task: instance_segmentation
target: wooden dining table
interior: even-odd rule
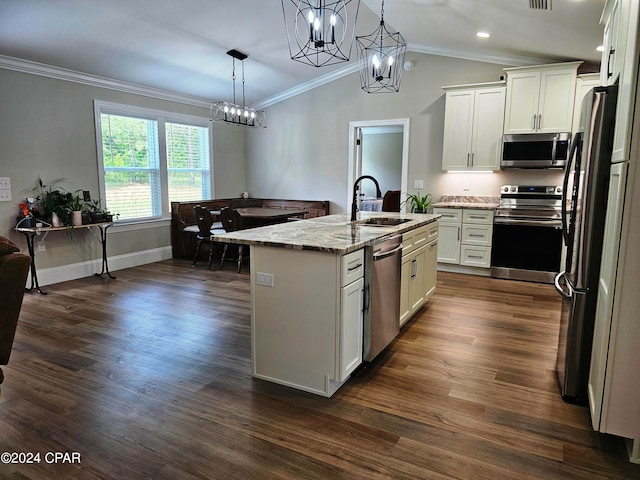
[[[302,218],[306,211],[301,209],[264,208],[262,207],[247,207],[235,209],[241,215],[243,222],[243,228],[250,228],[286,222],[291,218]],[[220,214],[220,210],[215,210],[210,212],[215,216]]]

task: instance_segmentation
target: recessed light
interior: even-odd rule
[[[477,36],[481,38],[488,38],[490,37],[490,33],[486,32],[479,31],[478,33],[477,31]]]
[[[596,50],[600,52],[604,51],[604,46],[602,45],[600,45],[596,47]]]

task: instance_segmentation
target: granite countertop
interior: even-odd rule
[[[463,202],[450,201],[446,202],[441,202],[433,203],[431,207],[442,208],[456,208],[477,209],[481,209],[492,210],[498,207],[500,203],[485,203],[467,202]]]
[[[264,246],[270,246],[303,250],[312,250],[342,255],[374,244],[378,240],[384,237],[396,234],[400,234],[424,225],[437,221],[440,215],[384,212],[359,212],[357,222],[350,222],[350,215],[346,213],[324,216],[306,220],[301,220],[233,232],[212,236],[212,241]],[[410,220],[395,226],[370,226],[359,224],[358,221],[370,218],[397,218]]]
[[[433,202],[432,207],[439,208],[461,208],[474,209],[495,210],[499,205],[500,197],[484,196],[464,196],[448,195],[442,194],[440,202],[434,203]]]

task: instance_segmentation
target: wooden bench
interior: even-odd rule
[[[237,208],[252,207],[277,208],[306,211],[303,218],[312,218],[329,214],[329,201],[284,199],[234,198],[226,199],[212,199],[182,202],[171,202],[171,234],[172,254],[173,258],[193,258],[197,229],[193,206],[201,205],[212,210],[219,210],[225,207]]]

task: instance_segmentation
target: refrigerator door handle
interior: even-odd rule
[[[559,294],[563,297],[568,299],[572,298],[571,289],[571,288],[567,286],[565,281],[565,287],[566,285],[568,291],[565,291],[565,290],[560,283],[561,278],[564,278],[565,272],[564,270],[556,275],[554,281],[554,285]]]
[[[576,169],[577,167],[577,160],[578,156],[581,152],[579,146],[582,140],[582,133],[579,132],[575,135],[572,143],[568,162],[565,169],[563,181],[563,195],[561,205],[562,234],[566,246],[568,246],[570,242],[569,233],[569,226],[567,222],[567,206],[568,192],[568,185],[572,164],[576,163]],[[573,188],[576,188],[575,184]]]

